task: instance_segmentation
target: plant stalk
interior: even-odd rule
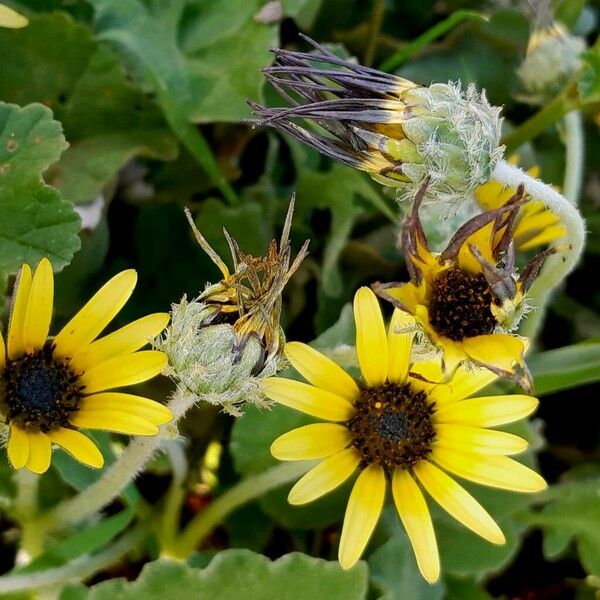
[[[574,204],[578,204],[583,179],[584,157],[584,136],[581,112],[577,110],[573,110],[565,115],[563,122],[564,130],[562,136],[566,151],[566,160],[563,189],[563,195]]]
[[[550,186],[532,177],[519,168],[501,159],[497,164],[493,173],[492,178],[512,188],[517,188],[520,184],[524,184],[525,192],[534,199],[542,201],[546,207],[557,215],[561,220],[566,229],[566,235],[555,243],[556,252],[547,258],[539,275],[532,285],[528,293],[532,305],[536,310],[524,323],[521,329],[521,334],[534,340],[542,321],[546,304],[552,292],[567,276],[575,267],[581,256],[585,241],[585,223],[577,207],[565,198]]]
[[[174,436],[174,425],[197,400],[196,396],[187,392],[178,390],[168,404],[175,417],[171,423],[161,426],[159,433],[152,437],[138,436],[133,439],[119,457],[103,474],[97,481],[73,497],[61,502],[49,511],[41,516],[36,522],[46,533],[81,521],[100,510],[109,503],[133,480],[164,442]]]
[[[197,515],[191,521],[179,536],[175,549],[175,556],[184,559],[194,552],[207,535],[231,513],[243,505],[262,496],[266,493],[297,479],[315,464],[311,461],[293,461],[279,464],[264,472],[246,479],[236,484]]]

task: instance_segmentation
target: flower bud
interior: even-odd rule
[[[230,414],[239,415],[244,402],[263,406],[266,402],[258,384],[263,377],[274,375],[282,363],[281,354],[284,338],[279,322],[282,301],[281,294],[288,280],[300,265],[307,252],[307,241],[292,263],[289,236],[293,206],[292,199],[279,246],[275,241],[271,241],[266,257],[255,257],[243,253],[235,240],[225,232],[232,254],[235,269],[232,273],[196,228],[188,212],[188,216],[198,242],[223,273],[223,280],[207,286],[197,299],[189,301],[184,297],[180,303],[172,305],[171,322],[163,337],[155,344],[169,356],[170,373],[180,389],[212,404],[219,405]]]
[[[522,90],[518,95],[519,99],[533,105],[544,105],[558,94],[568,82],[581,65],[580,55],[586,48],[585,42],[582,38],[570,35],[566,29],[557,22],[548,27],[535,31],[531,37],[525,58],[517,70],[517,74],[521,82]]]
[[[343,60],[308,39],[318,52],[310,53],[275,50],[276,58],[274,66],[264,69],[267,79],[289,104],[291,108],[273,108],[251,103],[252,108],[261,119],[258,124],[274,127],[291,134],[304,143],[345,164],[367,172],[381,184],[398,187],[404,197],[413,197],[424,178],[429,177],[426,199],[460,202],[489,178],[501,153],[499,108],[492,107],[472,84],[464,91],[458,83],[436,83],[427,87],[419,86],[405,79]],[[297,123],[298,119],[312,120],[323,132],[310,131]]]

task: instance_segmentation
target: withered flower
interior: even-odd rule
[[[531,389],[531,378],[524,361],[527,341],[513,333],[520,319],[527,309],[526,294],[550,250],[537,255],[518,273],[515,267],[515,245],[513,239],[515,219],[524,200],[522,187],[502,206],[471,218],[456,232],[444,251],[438,254],[430,251],[419,217],[419,209],[427,184],[425,180],[404,225],[402,239],[402,247],[411,279],[409,283],[377,283],[372,286],[376,293],[397,307],[415,316],[417,323],[434,346],[443,352],[442,359],[446,373],[453,373],[461,362],[470,362],[488,369],[499,375],[516,381],[527,390]]]
[[[265,401],[258,387],[258,381],[263,377],[272,375],[277,371],[284,337],[279,323],[282,305],[282,291],[307,254],[308,239],[293,260],[289,238],[294,202],[292,197],[279,244],[273,239],[265,256],[255,257],[243,252],[225,229],[224,234],[231,250],[233,265],[232,272],[197,229],[188,210],[186,214],[199,244],[221,271],[222,280],[209,286],[194,300],[189,303],[184,296],[180,304],[172,306],[172,322],[165,335],[156,345],[168,354],[173,377],[178,383],[181,391],[196,394],[200,399],[219,405],[232,414],[240,414],[240,405],[246,402],[260,404]]]
[[[351,167],[365,171],[382,184],[399,188],[411,199],[425,176],[431,178],[426,194],[437,201],[460,202],[478,186],[489,179],[497,160],[501,155],[499,109],[489,105],[483,93],[478,93],[472,85],[463,91],[458,84],[436,83],[424,88],[406,79],[341,59],[307,37],[301,36],[316,49],[310,53],[275,49],[275,65],[263,69],[266,78],[290,107],[267,107],[251,102],[251,106],[260,119],[257,124],[273,127],[285,132],[322,153]],[[302,119],[309,122],[306,128],[297,122]]]

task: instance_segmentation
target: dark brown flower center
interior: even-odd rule
[[[494,299],[489,286],[483,275],[466,273],[457,268],[452,268],[439,275],[434,282],[429,304],[429,318],[432,328],[440,335],[455,341],[461,341],[465,338],[493,333],[497,322],[491,310],[491,305]]]
[[[78,409],[84,387],[79,381],[78,375],[72,371],[65,362],[54,357],[52,344],[47,344],[41,349],[8,361],[1,376],[3,387],[1,402],[7,423],[14,422],[24,429],[35,431],[47,432],[62,426],[67,426],[69,417]]]
[[[427,402],[425,393],[412,390],[409,384],[400,385],[388,383],[378,387],[363,389],[359,398],[355,404],[355,415],[345,424],[354,436],[352,443],[361,455],[363,467],[374,463],[382,465],[389,473],[396,467],[409,468],[419,460],[424,459],[430,452],[435,433],[431,419],[434,406]]]

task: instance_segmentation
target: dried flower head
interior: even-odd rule
[[[221,271],[223,279],[209,286],[195,299],[188,302],[185,297],[172,307],[172,323],[157,345],[168,354],[173,377],[184,391],[198,395],[203,400],[219,405],[232,414],[240,414],[239,406],[246,402],[257,404],[265,403],[258,386],[259,379],[277,372],[284,335],[279,323],[282,304],[281,295],[286,284],[307,254],[308,240],[304,244],[293,261],[289,239],[294,202],[292,197],[279,244],[273,239],[265,256],[255,257],[241,251],[236,241],[224,230],[232,255],[233,272],[229,268],[197,229],[188,210],[186,214],[199,244]]]
[[[471,86],[463,91],[458,83],[435,83],[425,88],[403,78],[343,60],[308,38],[302,37],[317,49],[313,54],[277,49],[275,64],[263,70],[268,80],[291,107],[265,107],[251,102],[252,108],[261,119],[258,123],[285,131],[304,143],[340,162],[367,172],[380,183],[398,188],[411,199],[424,177],[429,176],[428,197],[441,201],[460,202],[478,186],[489,179],[497,160],[501,155],[499,109],[491,106],[484,95]],[[310,122],[310,129],[297,123],[300,118]]]

